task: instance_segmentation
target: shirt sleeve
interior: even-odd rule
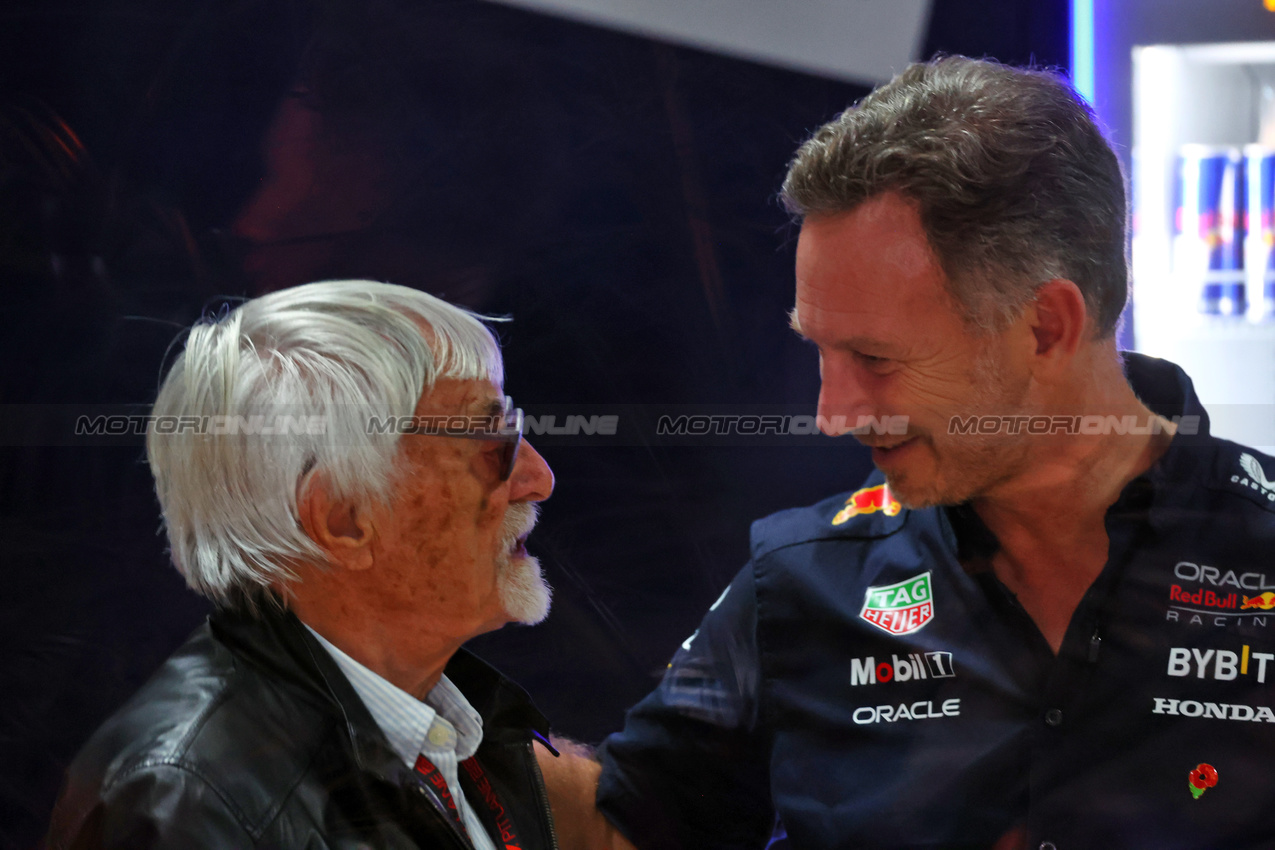
[[[757,609],[752,566],[745,567],[707,613],[700,626],[677,650],[659,686],[628,712],[624,730],[607,738],[599,752],[603,767],[597,801],[599,809],[639,848],[764,848],[775,820],[769,791],[768,742],[758,727],[760,663],[756,637]]]

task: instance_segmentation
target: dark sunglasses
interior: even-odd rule
[[[500,458],[500,481],[507,481],[511,476],[522,441],[524,421],[523,409],[514,407],[512,397],[504,396],[500,413],[491,416],[469,417],[449,417],[437,428],[418,428],[411,432],[418,435],[437,436],[498,442],[502,443]],[[461,427],[453,427],[453,422]]]

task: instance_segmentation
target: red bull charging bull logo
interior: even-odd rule
[[[1268,591],[1254,597],[1244,596],[1241,610],[1250,609],[1270,610],[1275,608],[1275,592]]]
[[[887,516],[896,516],[902,509],[902,505],[892,497],[887,484],[884,484],[858,490],[847,499],[845,505],[833,518],[832,525],[841,525],[856,515],[873,513],[879,510]]]
[[[931,578],[932,574],[928,571],[920,575],[891,585],[867,587],[864,604],[859,617],[892,635],[905,635],[919,630],[934,618]]]

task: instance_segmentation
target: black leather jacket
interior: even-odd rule
[[[256,619],[221,612],[210,617],[139,692],[96,732],[68,770],[67,782],[55,808],[48,841],[49,848],[428,848],[470,848],[416,774],[402,763],[335,662],[293,615],[273,612]],[[547,723],[520,688],[462,649],[445,671],[483,718],[484,735],[477,757],[516,827],[523,850],[556,849],[551,816],[531,743],[533,734],[547,735]]]

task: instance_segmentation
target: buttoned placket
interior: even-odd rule
[[[1067,707],[1085,700],[1102,656],[1102,631],[1123,574],[1129,569],[1138,549],[1137,540],[1149,527],[1150,492],[1144,485],[1144,479],[1137,479],[1127,487],[1105,514],[1104,525],[1108,538],[1108,558],[1101,573],[1081,599],[1058,653],[1047,665],[1041,694],[1043,706],[1033,739],[1029,777],[1029,800],[1044,798],[1043,777],[1050,773],[1055,752],[1068,748],[1068,735],[1084,733],[1069,721]],[[1058,841],[1068,832],[1065,823],[1042,823],[1038,814],[1029,807],[1027,821],[1029,832],[1040,837],[1039,850],[1056,850],[1064,845]],[[1131,511],[1136,517],[1120,515]]]
[[[440,714],[436,714],[425,737],[421,752],[439,771],[455,801],[471,842],[476,850],[496,850],[483,823],[478,817],[460,785],[458,771],[460,762],[473,755],[472,751],[466,753],[455,727]]]
[[[432,796],[441,816],[449,819],[444,802],[415,769],[418,756],[423,755],[437,768],[456,804],[474,850],[496,850],[494,843],[460,784],[458,773],[460,762],[475,755],[482,740],[482,719],[453,684],[444,675],[424,702],[416,699],[365,667],[306,625],[310,632],[333,658],[380,728],[390,746],[413,772],[419,788]]]

